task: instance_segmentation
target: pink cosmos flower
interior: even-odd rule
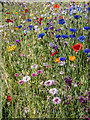
[[[58,97],[54,97],[52,101],[53,101],[54,104],[59,104],[61,101],[62,100]]]
[[[17,73],[15,73],[15,77],[17,77]]]
[[[38,75],[36,73],[32,73],[31,76],[34,77]]]
[[[50,86],[56,83],[55,82],[54,80],[49,80],[45,82],[44,85],[46,86]]]
[[[42,70],[38,70],[38,74],[42,74],[44,72]]]
[[[25,81],[21,80],[20,79],[19,84],[23,84],[24,82]]]
[[[24,54],[21,55],[24,56]]]

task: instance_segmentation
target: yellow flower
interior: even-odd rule
[[[75,56],[70,56],[69,59],[70,61],[74,61],[75,60]]]
[[[58,59],[57,57],[54,61],[58,63],[60,62],[60,56]]]
[[[7,15],[5,18],[7,19]]]
[[[8,52],[12,51],[12,50],[16,49],[16,46],[14,45],[8,47]]]
[[[15,13],[18,14],[18,12]]]
[[[30,16],[33,16],[33,14],[30,14]]]
[[[50,17],[47,17],[47,19],[50,19]]]

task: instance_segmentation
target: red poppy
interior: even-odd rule
[[[56,49],[54,53],[50,51],[51,55],[52,56],[53,56],[58,53],[57,52]]]
[[[25,9],[25,12],[27,12],[27,9]]]
[[[19,38],[19,42],[20,41],[24,39],[22,37],[21,40]]]
[[[59,4],[55,4],[53,7],[58,9],[59,8]]]
[[[10,12],[6,12],[6,14],[10,14]]]
[[[7,95],[7,101],[8,101],[12,102],[10,94],[8,97]]]
[[[26,35],[24,32],[24,37]]]
[[[40,18],[39,17],[39,21],[42,21],[44,19]]]
[[[41,25],[41,21],[37,21],[37,23]]]
[[[13,21],[9,19],[8,19],[5,21],[9,23],[10,22],[14,23],[13,22]]]
[[[41,57],[45,57],[43,56],[41,55]]]
[[[78,44],[80,43],[76,44],[73,46],[72,45],[72,49],[76,52],[78,52],[78,50],[82,50],[82,44]]]

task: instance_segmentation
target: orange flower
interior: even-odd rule
[[[59,4],[56,4],[52,7],[58,9],[59,8]]]
[[[70,56],[69,59],[70,61],[74,61],[75,60],[75,56]]]
[[[16,30],[17,30],[17,26],[16,28],[13,29]]]
[[[62,16],[59,16],[59,18],[62,18]]]
[[[58,59],[57,57],[54,61],[58,63],[60,62],[60,56]]]

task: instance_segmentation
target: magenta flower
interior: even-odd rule
[[[38,74],[42,74],[44,72],[42,70],[38,70]]]
[[[32,73],[31,76],[34,77],[38,75],[36,73]]]
[[[19,84],[23,84],[24,82],[25,81],[21,80],[20,79]]]
[[[59,104],[61,101],[62,100],[58,97],[54,97],[52,101],[53,101],[54,104]]]
[[[15,73],[15,77],[17,77],[17,73]]]
[[[24,54],[21,55],[24,56]]]

